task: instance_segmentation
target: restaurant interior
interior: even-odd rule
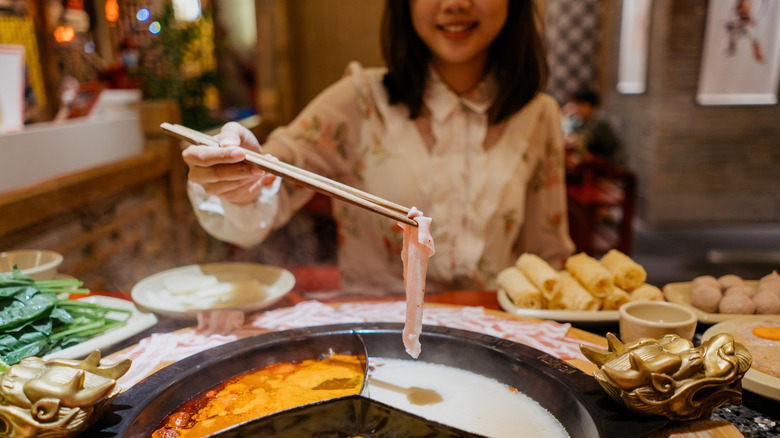
[[[0,0],[0,252],[47,250],[62,254],[57,275],[76,279],[93,294],[134,302],[130,291],[162,272],[193,265],[252,263],[280,268],[295,277],[289,290],[252,316],[241,313],[240,332],[269,314],[313,303],[340,304],[346,302],[381,305],[403,300],[403,294],[382,298],[339,294],[337,260],[338,226],[331,213],[332,199],[321,192],[261,244],[249,249],[215,239],[200,226],[187,195],[188,169],[180,154],[189,143],[161,128],[162,123],[179,124],[213,136],[228,121],[239,121],[263,141],[275,128],[286,125],[321,91],[342,77],[350,60],[374,67],[383,64],[378,36],[385,2],[381,0]],[[770,0],[537,0],[550,74],[546,90],[559,104],[563,115],[576,92],[589,88],[599,97],[596,111],[619,139],[619,155],[610,159],[583,154],[575,132],[566,130],[568,220],[575,251],[597,259],[616,249],[645,269],[646,283],[666,292],[669,285],[687,285],[699,276],[733,276],[755,282],[780,268],[780,110],[777,100],[780,67],[780,4]],[[656,424],[633,416],[627,421],[645,436],[780,437],[780,359],[774,359],[772,380],[742,385],[741,398],[719,403],[708,415],[691,420],[676,418]],[[490,317],[564,325],[569,336],[607,349],[607,334],[620,332],[617,308],[606,318],[522,312],[492,291],[459,290],[426,295],[426,302],[442,308],[481,308]],[[150,357],[134,350],[156,334],[188,333],[209,326],[203,315],[185,320],[160,310],[149,323],[130,335],[99,344],[104,357]],[[232,353],[206,329],[189,353],[158,360],[142,377],[174,363],[211,348],[228,357]],[[699,347],[711,338],[707,330],[729,321],[724,314],[700,313],[691,342]],[[568,363],[590,374],[599,368],[586,360],[563,355]],[[725,32],[734,17],[746,19],[742,34]],[[759,315],[767,326],[780,327],[780,308],[775,314]],[[364,334],[369,348],[387,348],[373,332]],[[611,423],[598,433],[570,432],[570,436],[606,436]],[[118,400],[144,400],[137,392],[125,391]],[[263,330],[306,327],[280,324]],[[134,383],[148,389],[153,379]],[[98,422],[117,436],[128,436]]]

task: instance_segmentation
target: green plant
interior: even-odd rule
[[[173,7],[167,2],[162,13],[156,20],[160,25],[160,32],[152,38],[151,43],[141,50],[141,62],[135,74],[141,78],[141,87],[145,98],[150,99],[170,98],[178,102],[182,115],[182,124],[200,130],[213,127],[219,123],[210,116],[207,102],[209,90],[217,86],[218,82],[217,72],[212,63],[203,62],[212,57],[211,49],[212,45],[204,44],[203,30],[211,23],[209,16],[204,15],[196,22],[180,22],[175,19]],[[212,64],[211,68],[204,68],[205,64]]]

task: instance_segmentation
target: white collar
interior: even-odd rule
[[[423,97],[423,101],[426,107],[431,113],[433,119],[439,121],[447,119],[457,108],[464,106],[476,113],[485,114],[494,101],[498,88],[496,80],[492,74],[483,79],[471,90],[461,95],[457,95],[441,78],[437,71],[431,66],[429,68],[428,83]]]

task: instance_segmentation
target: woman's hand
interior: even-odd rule
[[[249,129],[235,122],[231,122],[224,125],[218,137],[221,148],[197,145],[190,146],[183,151],[182,156],[189,168],[188,177],[190,181],[197,183],[204,187],[206,193],[218,196],[223,199],[236,204],[249,204],[258,198],[260,190],[265,186],[271,185],[276,177],[257,168],[243,162],[245,156],[244,149],[248,149],[261,152],[261,148],[257,139]]]

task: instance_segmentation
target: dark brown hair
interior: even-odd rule
[[[543,90],[548,76],[544,41],[540,33],[533,0],[509,0],[506,24],[491,45],[485,70],[494,72],[499,88],[496,100],[488,111],[490,123],[499,123],[521,109],[539,92]],[[408,107],[412,119],[420,115],[430,55],[430,51],[414,30],[411,18],[410,0],[386,0],[381,40],[383,54],[388,70],[383,80],[391,104],[401,103]]]

